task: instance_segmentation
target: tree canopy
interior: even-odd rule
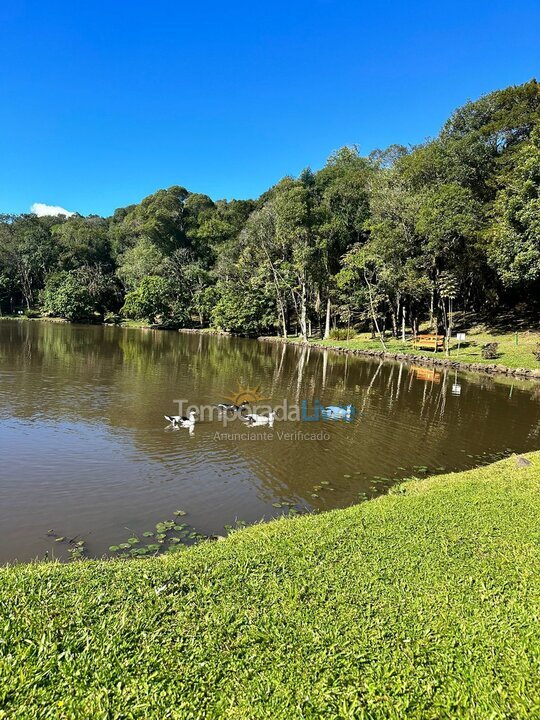
[[[178,186],[160,190],[129,207],[117,209],[111,217],[39,217],[32,215],[0,215],[0,311],[34,308],[72,320],[98,318],[110,312],[150,322],[188,326],[212,325],[240,333],[327,333],[337,325],[371,326],[374,332],[389,328],[397,335],[425,320],[448,329],[448,300],[462,309],[495,313],[526,298],[531,304],[540,297],[540,85],[535,80],[486,95],[455,110],[436,137],[416,147],[391,146],[362,157],[357,146],[340,148],[316,173],[308,168],[297,177],[285,177],[255,200],[217,200]]]

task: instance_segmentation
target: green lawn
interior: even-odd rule
[[[467,330],[467,339],[458,350],[457,342],[453,340],[450,347],[450,359],[468,363],[497,364],[512,368],[535,369],[540,371],[540,362],[534,357],[533,352],[540,340],[540,332],[531,331],[518,333],[517,344],[515,334],[511,332],[488,332],[484,327],[474,327]],[[379,339],[373,340],[368,332],[354,335],[348,340],[327,340],[313,339],[314,342],[328,347],[365,350],[383,350]],[[403,343],[399,340],[388,338],[384,341],[388,351],[394,353],[405,353],[413,355],[434,356],[434,351],[427,349],[414,349],[410,342]],[[483,360],[481,351],[484,343],[499,342],[498,357],[494,360]],[[437,357],[446,357],[444,351],[438,350]],[[299,338],[291,338],[291,341],[298,342]]]
[[[176,555],[144,560],[81,561],[69,564],[44,563],[0,569],[0,718],[156,718],[236,718],[240,719],[391,718],[540,718],[540,452],[529,455],[532,465],[520,470],[513,458],[474,471],[409,482],[399,492],[343,510],[268,523],[239,531],[223,542],[208,542]]]

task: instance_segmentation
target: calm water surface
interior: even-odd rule
[[[538,385],[442,372],[300,348],[232,338],[98,326],[94,327],[0,320],[0,563],[48,556],[67,557],[66,545],[46,536],[49,530],[69,538],[81,535],[86,541],[89,556],[99,556],[128,536],[150,530],[180,507],[188,512],[184,520],[204,534],[222,534],[224,525],[273,517],[285,511],[273,505],[286,502],[301,510],[337,508],[386,491],[388,486],[426,466],[431,473],[468,468],[510,451],[520,452],[539,447],[540,409]],[[184,398],[195,404],[219,403],[240,385],[258,386],[273,404],[321,401],[324,405],[354,405],[359,412],[352,421],[279,421],[264,439],[237,438],[246,428],[238,419],[225,429],[218,419],[197,424],[192,435],[186,429],[170,432],[162,415],[176,413],[175,399]],[[309,433],[325,432],[325,440],[305,440],[297,431]],[[233,433],[230,439],[216,434]]]

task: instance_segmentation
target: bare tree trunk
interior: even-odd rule
[[[331,308],[331,303],[329,295],[327,299],[326,317],[325,324],[324,339],[329,339],[330,335]]]
[[[364,265],[364,276],[368,290],[369,297],[370,307],[373,323],[376,329],[382,346],[385,352],[387,351],[383,336],[380,330],[377,320],[375,312],[372,292],[371,285],[367,277],[367,274]]]
[[[283,300],[280,292],[278,295],[278,305],[280,309],[283,338],[287,340],[287,321],[284,306]]]
[[[277,305],[278,305],[282,329],[283,338],[287,340],[287,324],[284,305],[283,298],[279,286],[278,280],[272,264],[272,269],[274,273],[274,279],[276,298]]]
[[[403,302],[402,305],[402,317],[401,330],[402,342],[405,343],[406,339],[406,311],[405,302]]]
[[[300,311],[300,318],[299,318],[302,340],[307,343],[308,342],[307,327],[307,290],[305,281],[302,277],[301,282]]]
[[[397,319],[396,314],[392,309],[391,313],[392,329],[392,334],[394,338],[397,338],[398,334],[397,327]]]
[[[448,320],[447,316],[445,303],[444,298],[440,298],[440,307],[442,315],[443,328],[445,337],[447,336],[448,330]]]
[[[283,338],[287,340],[287,323],[283,298],[279,284],[278,274],[266,246],[263,242],[263,246],[267,259],[272,271],[276,297],[276,301],[278,306],[282,327]]]
[[[392,319],[393,333],[393,337],[397,339],[398,337],[398,325],[402,300],[400,292],[396,292],[396,301],[395,314],[392,309]]]
[[[315,303],[315,310],[317,317],[317,329],[319,337],[323,337],[322,327],[321,306],[321,293],[320,288],[318,285],[317,287]],[[310,323],[310,337],[313,333]]]
[[[452,330],[453,303],[452,298],[448,298],[448,317],[447,326],[446,349],[446,353],[448,357],[450,353],[450,346]]]

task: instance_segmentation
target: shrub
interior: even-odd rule
[[[329,334],[330,339],[340,341],[349,339],[354,333],[353,331],[342,328],[335,328],[330,331],[330,336]]]
[[[49,275],[46,280],[45,286],[40,296],[42,311],[47,315],[66,318],[71,321],[95,321],[108,308],[118,306],[119,287],[117,279],[110,274],[103,271],[101,267],[97,266],[91,268],[85,267],[74,270],[56,272]]]
[[[250,335],[257,335],[267,331],[277,325],[277,320],[274,297],[271,290],[254,281],[250,284],[243,286],[222,282],[218,283],[216,290],[218,299],[211,312],[212,325],[217,328],[234,333]]]
[[[488,343],[482,347],[482,355],[483,359],[496,359],[498,356],[498,347],[499,343]]]
[[[168,316],[171,309],[171,283],[166,279],[159,276],[146,276],[140,283],[136,289],[127,293],[125,299],[124,305],[121,310],[122,316],[136,320],[144,320],[154,324],[158,316]]]
[[[48,315],[65,318],[71,321],[85,320],[92,316],[94,311],[94,304],[90,295],[88,288],[83,285],[76,271],[63,271],[50,275],[47,279],[41,298],[44,312]]]
[[[540,343],[537,343],[537,344],[532,352],[536,360],[540,362]]]

